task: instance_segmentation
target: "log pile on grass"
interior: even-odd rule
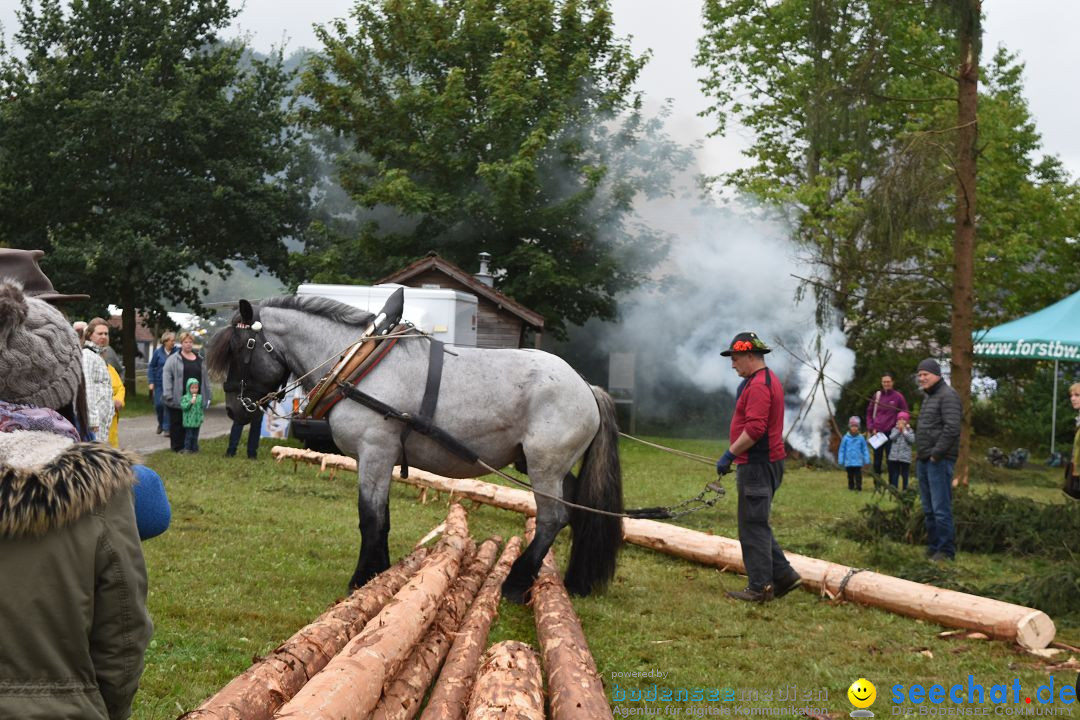
[[[459,505],[453,505],[447,520],[446,534],[418,571],[390,603],[278,712],[275,717],[301,719],[366,717],[377,705],[384,687],[394,676],[434,620],[444,595],[457,576],[468,542],[465,510]]]
[[[1056,630],[1051,617],[1039,610],[966,593],[940,588],[787,552],[787,559],[803,578],[805,587],[828,598],[856,602],[910,617],[936,622],[944,626],[981,632],[996,639],[1014,642],[1028,650],[1045,648],[1054,638]],[[744,573],[740,546],[737,540],[706,534],[666,523],[637,519],[623,519],[624,541],[729,571]],[[535,516],[535,504],[530,493],[476,480],[446,478],[414,469],[407,480],[395,472],[394,479],[416,486],[448,493],[454,498],[468,499]],[[293,453],[294,449],[275,447],[271,452],[279,462],[287,458],[321,465],[355,469],[355,462],[344,456],[306,458]]]
[[[501,593],[501,586],[521,549],[521,539],[515,535],[508,543],[495,567],[488,576],[475,601],[466,614],[424,711],[421,720],[461,720],[465,716],[476,672],[487,641],[488,633],[496,615]]]
[[[541,659],[530,646],[510,641],[487,649],[489,631],[498,611],[502,584],[522,549],[521,537],[512,537],[500,552],[501,539],[493,536],[476,547],[469,536],[465,509],[454,504],[445,522],[427,535],[410,555],[323,614],[186,716],[183,720],[268,720],[272,718],[309,718],[410,720],[419,714],[425,695],[431,693],[422,718],[429,720],[514,718],[540,720],[547,717]],[[552,694],[550,718],[612,717],[576,616],[550,555],[534,590],[537,625]],[[441,539],[431,550],[419,546],[441,532]]]
[[[415,573],[428,553],[427,548],[419,548],[400,562],[355,591],[345,600],[337,604],[231,682],[197,709],[183,716],[185,720],[267,720],[318,672],[375,616]]]
[[[461,573],[448,593],[429,632],[415,648],[395,677],[385,688],[381,699],[372,714],[373,720],[406,720],[414,716],[427,690],[451,647],[465,613],[472,604],[481,586],[496,561],[501,539],[494,536],[482,543],[468,567]]]

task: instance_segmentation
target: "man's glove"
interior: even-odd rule
[[[718,476],[722,476],[728,473],[735,458],[735,456],[729,449],[718,459],[716,466]]]

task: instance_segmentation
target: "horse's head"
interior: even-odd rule
[[[235,421],[248,422],[258,413],[257,401],[281,387],[287,379],[290,372],[282,354],[267,337],[256,307],[242,298],[239,302],[239,312],[234,315],[229,324],[214,337],[207,359],[209,371],[218,379],[223,381],[228,416]]]

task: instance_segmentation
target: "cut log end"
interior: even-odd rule
[[[482,658],[469,706],[467,720],[504,720],[509,717],[518,720],[545,720],[542,676],[539,658],[535,650],[527,644],[515,641],[506,641],[492,646]]]
[[[1056,628],[1051,618],[1043,612],[1035,610],[1019,620],[1017,626],[1016,642],[1022,647],[1029,650],[1033,650],[1045,648],[1053,641],[1056,633]]]

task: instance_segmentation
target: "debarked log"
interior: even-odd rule
[[[545,720],[542,678],[540,664],[535,650],[527,644],[516,641],[506,641],[494,645],[485,652],[481,660],[467,714],[468,720]],[[576,717],[594,719],[592,715],[580,715]]]
[[[442,598],[456,577],[468,542],[464,508],[454,504],[447,519],[447,532],[423,565],[391,602],[279,711],[274,718],[332,718],[344,720],[367,717],[380,698],[384,685],[393,676],[435,618]]]
[[[803,578],[805,586],[826,596],[880,608],[905,616],[932,621],[944,626],[962,628],[983,632],[996,639],[1014,641],[1026,649],[1044,648],[1054,639],[1055,629],[1052,619],[1042,611],[975,595],[949,590],[792,553],[784,553],[793,567]],[[720,568],[745,573],[739,541],[648,520],[623,519],[624,538],[629,542]]]
[[[998,640],[1014,641],[1026,649],[1043,649],[1053,640],[1056,630],[1052,619],[1042,611],[971,594],[948,590],[792,553],[786,553],[788,560],[803,579],[804,586],[823,595],[880,608],[905,616],[932,621],[947,627],[961,628],[982,632]],[[728,571],[745,573],[739,541],[650,520],[623,519],[623,533],[625,541]],[[416,486],[429,488],[534,516],[535,504],[530,493],[471,479],[453,479],[411,469],[409,479],[402,479],[395,470],[394,479]]]
[[[521,538],[515,535],[507,543],[497,563],[488,575],[473,604],[467,611],[422,715],[420,720],[462,720],[465,715],[480,659],[487,642],[488,633],[496,615],[501,595],[501,586],[521,550]]]
[[[501,538],[491,537],[481,544],[474,557],[460,574],[444,599],[438,614],[428,632],[384,690],[383,695],[371,716],[372,720],[411,720],[419,711],[421,701],[447,654],[463,618],[497,559]]]
[[[578,720],[582,718],[601,720],[613,717],[595,661],[591,653],[581,624],[562,581],[553,553],[549,550],[531,589],[531,603],[533,608],[538,638],[546,672],[552,720]],[[529,518],[526,537],[531,541],[535,521]]]
[[[420,548],[352,593],[349,597],[335,605],[232,681],[198,708],[182,716],[184,720],[267,720],[337,654],[386,604],[405,584],[417,570],[429,552],[428,548]]]

